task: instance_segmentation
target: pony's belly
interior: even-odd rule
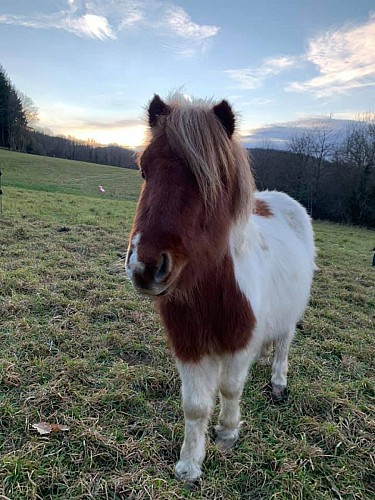
[[[283,269],[268,270],[266,265],[257,269],[246,259],[234,259],[235,274],[238,286],[249,302],[253,311],[256,322],[256,327],[253,334],[253,342],[258,335],[265,340],[274,340],[286,333],[300,320],[307,306],[312,280],[311,263],[302,262],[297,258],[294,263],[291,263],[287,272]]]

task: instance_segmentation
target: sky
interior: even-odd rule
[[[114,143],[134,147],[141,143],[147,126],[145,108],[155,93],[165,98],[171,92],[178,90],[190,96],[202,98],[227,99],[238,114],[238,129],[246,145],[259,145],[263,142],[282,143],[290,132],[317,122],[323,117],[332,114],[338,128],[363,113],[375,110],[375,0],[171,0],[0,0],[0,62],[17,88],[31,98],[39,110],[38,126],[58,134],[69,135],[82,139],[93,139],[103,144]]]

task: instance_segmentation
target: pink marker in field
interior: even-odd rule
[[[99,191],[99,193],[105,193],[105,188],[104,190],[103,186],[99,185],[98,187]]]

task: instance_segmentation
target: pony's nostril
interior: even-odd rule
[[[160,257],[159,264],[158,268],[155,275],[155,281],[157,282],[161,282],[165,280],[169,274],[170,273],[172,260],[169,254],[170,253],[162,253]]]
[[[126,264],[128,264],[133,253],[133,249],[131,248],[129,248],[126,256],[126,261],[125,259]]]

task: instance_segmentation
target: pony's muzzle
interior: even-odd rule
[[[169,252],[162,252],[160,255],[156,265],[152,263],[144,263],[135,258],[135,252],[129,250],[126,262],[126,271],[135,289],[141,293],[154,296],[161,295],[167,293],[169,286],[167,282],[172,270],[172,258]]]

